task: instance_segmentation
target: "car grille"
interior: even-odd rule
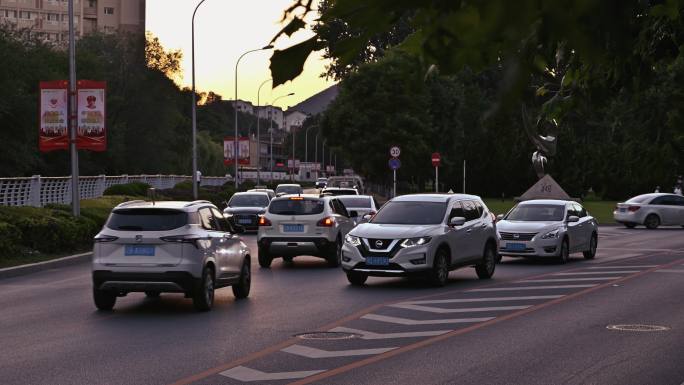
[[[500,232],[501,238],[502,240],[519,241],[529,241],[538,233],[529,233],[507,232]]]
[[[392,242],[394,240],[390,239],[374,239],[368,238],[367,240],[369,245],[371,249],[379,250],[383,250],[387,249]]]

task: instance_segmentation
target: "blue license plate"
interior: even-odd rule
[[[619,212],[625,212],[628,210],[625,208],[619,208]]]
[[[247,218],[248,219],[239,219],[238,222],[240,224],[251,224],[252,222],[251,220]]]
[[[522,243],[508,243],[506,244],[506,248],[507,250],[518,251],[524,251],[526,248],[526,244]]]
[[[304,230],[304,225],[302,224],[284,224],[283,227],[284,232],[303,232]]]
[[[389,264],[389,258],[387,257],[367,257],[366,259],[366,263],[367,265],[378,266],[388,266]]]
[[[131,245],[125,245],[125,256],[155,256],[155,246]]]

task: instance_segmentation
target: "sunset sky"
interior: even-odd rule
[[[282,27],[279,23],[285,8],[292,4],[294,0],[206,0],[200,7],[195,18],[195,49],[196,87],[199,92],[213,91],[221,95],[225,101],[234,99],[234,71],[237,58],[246,51],[266,46]],[[199,0],[146,0],[146,29],[159,38],[165,49],[181,49],[183,53],[181,86],[191,87],[191,25],[192,13]],[[293,105],[330,86],[334,83],[318,76],[324,71],[325,63],[318,54],[309,58],[304,67],[304,73],[294,80],[272,90],[269,83],[261,88],[261,105],[268,104],[279,96],[294,92],[294,96],[282,98],[275,104],[284,108]],[[238,74],[238,98],[256,103],[258,86],[270,77],[269,62],[271,51],[249,53],[241,59]],[[275,47],[282,49],[312,36],[313,32],[308,30],[297,33],[291,38],[283,37],[274,43]]]

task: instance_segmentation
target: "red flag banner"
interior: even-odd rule
[[[42,152],[47,152],[55,150],[67,150],[69,146],[68,129],[68,82],[61,80],[59,81],[41,81],[39,86],[40,90],[40,105],[39,150]]]
[[[79,80],[77,83],[77,149],[96,151],[105,151],[107,143],[106,126],[106,105],[105,101],[106,82],[101,81]]]

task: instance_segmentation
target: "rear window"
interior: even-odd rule
[[[653,199],[653,195],[647,194],[643,195],[640,195],[632,198],[626,201],[626,203],[644,203],[648,202],[652,197]]]
[[[277,194],[281,193],[290,194],[301,194],[302,190],[300,186],[278,186],[276,190]]]
[[[323,193],[330,194],[335,196],[352,195],[358,195],[357,191],[353,189],[330,189],[328,190],[324,190]]]
[[[317,199],[307,199],[304,198],[300,199],[280,199],[271,201],[269,208],[269,213],[277,215],[313,215],[322,213],[324,210],[324,201]]]
[[[162,231],[175,229],[188,224],[188,214],[183,211],[168,209],[120,209],[112,212],[105,226],[110,229],[114,230],[129,231]]]
[[[366,198],[348,197],[343,197],[337,198],[346,206],[344,207],[361,208],[370,208],[371,206],[370,198]]]

